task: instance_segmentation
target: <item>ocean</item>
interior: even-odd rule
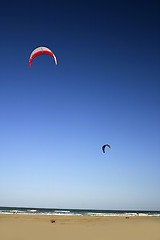
[[[139,212],[139,216],[149,216],[160,217],[160,211],[151,211],[131,210],[103,210],[83,209],[60,209],[40,208],[33,208],[5,207],[0,207],[0,214],[21,214],[40,215],[57,215],[76,216],[137,216],[137,212]]]

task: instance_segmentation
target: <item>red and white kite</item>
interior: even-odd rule
[[[57,61],[56,57],[49,48],[41,46],[42,47],[38,47],[33,50],[30,56],[29,62],[29,66],[31,67],[31,63],[33,59],[37,56],[44,54],[46,54],[50,55],[54,58],[55,62],[56,66],[57,65]]]

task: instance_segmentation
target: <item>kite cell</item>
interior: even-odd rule
[[[107,145],[103,145],[102,150],[104,154],[105,152],[105,148],[106,146],[110,148],[111,148],[110,145],[106,144]]]
[[[40,47],[38,47],[33,50],[30,56],[29,63],[30,68],[31,66],[32,60],[37,56],[44,54],[46,54],[51,55],[54,59],[56,65],[57,65],[57,61],[56,57],[49,48],[42,46]]]

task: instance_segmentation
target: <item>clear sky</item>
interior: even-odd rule
[[[125,209],[160,210],[160,99],[160,1],[104,1],[45,1],[45,2],[23,1],[3,1],[0,7],[0,25],[1,39],[0,50],[1,54],[0,63],[0,206],[11,206],[65,208]],[[34,59],[29,69],[29,56],[33,49],[41,45],[49,47],[57,57],[58,65],[56,66],[52,57],[47,55],[39,56]],[[101,151],[102,145],[107,143],[111,145],[111,149],[107,149],[105,154]]]

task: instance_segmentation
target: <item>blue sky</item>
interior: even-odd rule
[[[1,55],[0,64],[1,68],[0,87],[0,162],[1,166],[0,183],[0,206],[9,206],[68,208],[123,209],[142,209],[159,210],[160,194],[159,189],[160,177],[159,173],[160,169],[160,88],[160,26],[159,5],[158,1],[121,1],[123,2],[80,1],[76,4],[72,1],[46,1],[45,5],[40,2],[13,2],[9,1],[1,4]],[[36,57],[29,69],[29,55],[34,48],[41,45],[49,47],[57,57],[58,65],[56,66],[51,56],[44,55]],[[104,155],[101,149],[102,145],[107,143],[111,145]]]

